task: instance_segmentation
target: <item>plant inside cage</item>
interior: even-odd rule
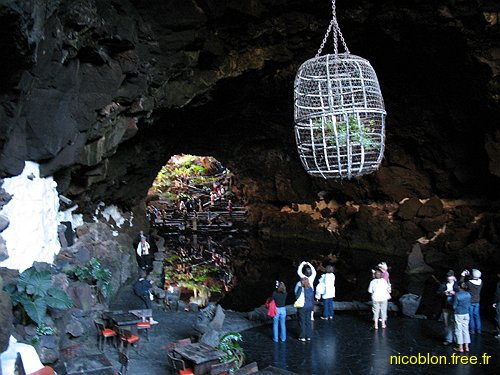
[[[317,134],[317,141],[322,141],[323,137],[325,138],[327,145],[337,148],[342,149],[343,147],[354,146],[362,147],[365,152],[376,151],[380,149],[381,143],[380,137],[376,137],[375,121],[371,119],[359,120],[352,114],[348,116],[344,116],[345,120],[336,120],[336,117],[323,119],[316,119],[312,121],[312,125],[315,129],[315,134]]]
[[[302,64],[297,73],[294,86],[294,116],[296,141],[300,159],[306,171],[311,175],[326,178],[349,178],[363,175],[377,170],[383,158],[385,135],[385,111],[383,99],[375,72],[368,61],[358,56],[350,54],[337,22],[335,11],[335,0],[332,0],[332,11],[333,17],[321,46],[316,56]],[[334,54],[320,56],[329,34],[333,29]],[[338,53],[338,38],[342,43],[346,53]]]

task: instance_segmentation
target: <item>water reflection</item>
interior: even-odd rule
[[[169,253],[176,252],[180,260],[176,265],[178,271],[187,277],[194,271],[212,266],[216,271],[211,274],[212,289],[217,290],[212,283],[217,280],[220,286],[220,293],[212,293],[212,300],[218,301],[224,308],[239,311],[250,311],[264,302],[272,293],[276,280],[283,281],[289,292],[298,280],[296,272],[298,264],[304,260],[311,261],[321,276],[326,265],[335,264],[337,300],[362,300],[367,297],[366,288],[371,278],[371,267],[380,261],[379,256],[372,253],[346,249],[341,251],[332,244],[320,244],[309,241],[289,239],[272,240],[263,238],[252,232],[240,232],[228,233],[220,230],[208,233],[199,232],[195,234],[168,232],[159,232],[166,239],[165,246]],[[395,271],[390,275],[396,279],[398,270],[404,271],[404,267],[394,267]],[[287,304],[294,303],[293,293],[288,293]],[[384,259],[392,265],[398,264],[395,259]]]
[[[278,343],[274,343],[273,352],[273,365],[278,368],[287,369],[287,362],[286,347],[286,343],[284,342],[280,342]]]
[[[388,344],[387,335],[387,329],[380,329],[378,330],[373,330],[373,337],[371,359],[371,365],[372,373],[382,375],[391,373],[391,370],[389,361],[392,350]]]

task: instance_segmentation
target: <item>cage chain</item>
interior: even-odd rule
[[[318,50],[315,58],[318,58],[321,54],[330,34],[333,30],[334,54],[338,56],[338,39],[340,38],[342,44],[344,48],[346,53],[351,54],[346,44],[345,40],[339,27],[336,15],[336,5],[335,0],[332,0],[332,19],[329,24],[328,28],[319,49]]]

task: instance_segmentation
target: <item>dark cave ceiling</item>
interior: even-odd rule
[[[26,160],[40,161],[43,174],[56,176],[59,191],[90,210],[97,199],[132,207],[143,198],[157,171],[172,155],[181,152],[215,156],[236,173],[239,196],[247,202],[285,203],[314,201],[317,191],[327,191],[337,199],[361,201],[377,200],[398,201],[406,197],[443,197],[484,196],[495,199],[500,184],[499,79],[499,24],[485,18],[485,10],[494,15],[496,10],[479,1],[344,1],[337,1],[339,23],[351,52],[370,60],[378,75],[388,112],[386,154],[381,168],[376,174],[349,181],[326,181],[310,178],[302,169],[295,148],[293,129],[293,80],[299,65],[316,54],[331,17],[331,3],[317,0],[137,1],[88,0],[70,1],[38,1],[3,1],[0,7],[1,47],[7,57],[1,60],[0,125],[0,177],[19,174]]]

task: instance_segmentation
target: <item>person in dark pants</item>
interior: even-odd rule
[[[308,277],[303,277],[301,280],[301,287],[297,289],[297,299],[300,295],[300,293],[304,293],[304,306],[297,309],[299,320],[299,331],[300,329],[299,340],[302,341],[310,341],[312,336],[311,314],[313,310],[314,306],[314,291],[309,282]]]
[[[493,308],[497,309],[496,310],[496,317],[498,328],[497,334],[493,337],[500,339],[500,274],[497,274],[497,278],[499,279],[497,283],[496,290],[494,298]]]
[[[139,267],[143,270],[148,270],[152,269],[152,264],[151,249],[150,244],[146,241],[146,237],[144,236],[142,237],[141,237],[140,241],[136,249],[137,260]]]
[[[445,283],[441,284],[437,292],[437,294],[441,297],[442,301],[442,311],[445,328],[445,332],[446,337],[443,343],[445,345],[451,345],[454,340],[454,320],[453,322],[454,316],[452,304],[453,304],[453,298],[455,294],[455,290],[457,286],[457,281],[452,270],[447,272],[447,280]]]
[[[152,287],[153,281],[147,279],[147,272],[144,270],[140,270],[140,275],[138,280],[134,283],[133,287],[134,293],[144,302],[145,309],[152,309],[152,295],[150,291]],[[151,316],[149,319],[150,324],[159,324]]]
[[[134,292],[144,303],[146,309],[152,309],[151,300],[151,296],[150,291],[153,281],[146,279],[147,275],[147,271],[141,270],[139,279],[134,283],[133,288]]]
[[[472,269],[472,273],[465,269],[461,274],[461,277],[459,283],[465,283],[467,287],[467,291],[471,294],[471,305],[469,313],[470,318],[469,325],[470,334],[482,334],[482,324],[480,314],[480,294],[483,284],[481,278],[481,272],[476,269]]]

